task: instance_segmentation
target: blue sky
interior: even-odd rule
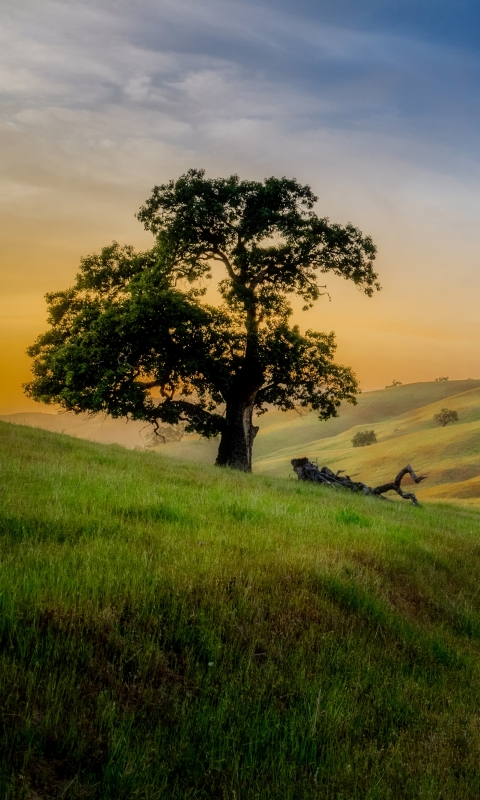
[[[239,174],[260,179],[270,174],[291,175],[310,184],[319,196],[319,212],[341,223],[350,220],[372,235],[379,247],[378,266],[385,291],[371,302],[335,281],[332,303],[310,314],[305,325],[337,331],[341,359],[355,366],[366,388],[397,378],[405,381],[458,372],[457,378],[480,373],[477,354],[480,337],[477,308],[480,286],[478,216],[480,212],[479,126],[480,4],[472,2],[351,2],[199,0],[41,0],[4,0],[0,14],[0,209],[6,222],[1,236],[0,301],[4,365],[44,327],[43,292],[69,285],[81,256],[115,239],[143,246],[149,242],[133,215],[154,184],[179,175],[191,166],[205,167],[210,175]],[[364,356],[380,340],[385,343],[385,374]],[[22,354],[18,356],[19,371],[29,368]]]

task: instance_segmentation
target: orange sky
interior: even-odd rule
[[[476,267],[477,234],[464,223],[461,228],[461,247],[457,244],[458,220],[455,235],[427,217],[424,231],[398,213],[399,224],[389,225],[382,210],[375,207],[347,215],[373,236],[379,247],[377,263],[383,289],[369,300],[351,285],[336,278],[325,277],[332,299],[322,298],[310,312],[302,313],[299,302],[295,304],[295,317],[302,327],[336,331],[338,342],[338,360],[354,367],[364,389],[383,387],[394,378],[403,382],[431,380],[442,374],[454,378],[480,377],[479,353],[480,335],[477,307],[480,287]],[[0,306],[0,413],[40,408],[22,395],[21,383],[29,379],[29,361],[24,350],[46,328],[44,292],[65,288],[72,283],[80,257],[115,239],[145,248],[152,241],[133,217],[133,213],[150,192],[147,183],[132,192],[97,191],[95,185],[88,186],[83,193],[73,199],[63,187],[53,187],[41,197],[21,197],[9,207],[0,239],[2,256]],[[341,199],[334,197],[330,204],[326,201],[321,211],[341,205]],[[162,165],[158,170],[159,181],[169,177],[168,166]],[[339,208],[333,219],[346,221]]]
[[[383,387],[394,379],[406,383],[437,378],[480,378],[480,267],[480,168],[467,143],[469,103],[441,94],[453,74],[459,87],[469,81],[461,52],[438,50],[423,42],[326,26],[316,20],[316,32],[266,5],[258,19],[256,7],[231,1],[228,15],[222,2],[208,0],[201,8],[188,0],[178,0],[184,11],[163,0],[150,8],[176,27],[162,45],[158,38],[163,29],[157,19],[156,37],[149,39],[150,22],[137,31],[138,20],[125,3],[119,13],[109,2],[102,9],[90,3],[31,3],[28,15],[8,1],[0,63],[0,92],[5,99],[0,128],[0,414],[37,407],[23,396],[21,384],[29,379],[29,361],[24,351],[46,327],[43,294],[70,286],[81,257],[115,240],[147,248],[152,241],[133,216],[154,185],[178,176],[191,167],[205,167],[209,177],[238,173],[244,179],[288,175],[310,184],[319,197],[317,212],[343,224],[350,221],[372,237],[378,248],[377,266],[383,290],[370,300],[339,279],[325,277],[333,301],[324,298],[306,315],[296,309],[296,319],[302,327],[337,332],[338,360],[353,367],[364,390]],[[252,48],[262,32],[273,40],[261,39],[263,62],[255,66]],[[231,54],[212,41],[213,30],[232,44]],[[308,83],[314,66],[331,78]],[[295,54],[280,49],[280,43],[297,42]],[[182,40],[191,18],[195,38]],[[328,69],[338,68],[343,85],[332,79]],[[311,58],[299,70],[299,57]],[[441,97],[434,108],[430,98]]]

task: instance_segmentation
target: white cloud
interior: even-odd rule
[[[13,203],[24,203],[25,201],[37,198],[42,195],[48,194],[50,190],[44,186],[38,186],[18,181],[4,179],[0,179],[0,204],[5,204],[10,206]]]
[[[463,306],[462,324],[469,325],[477,313],[474,299],[480,289],[477,264],[480,174],[476,156],[471,156],[468,108],[461,91],[446,93],[444,83],[470,75],[471,56],[416,40],[314,23],[255,4],[222,0],[102,0],[102,4],[78,1],[18,0],[4,3],[4,28],[0,41],[0,91],[4,100],[0,132],[0,201],[10,212],[48,222],[55,238],[75,224],[107,241],[127,229],[126,225],[153,185],[176,176],[191,166],[205,166],[211,175],[237,173],[252,178],[288,174],[310,183],[320,197],[320,211],[339,221],[352,220],[379,241],[382,282],[398,302],[391,314],[420,320],[426,306],[435,298],[434,323],[449,319],[449,306]],[[445,288],[454,268],[455,297]]]

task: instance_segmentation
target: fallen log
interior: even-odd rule
[[[392,482],[375,487],[370,487],[362,482],[353,481],[343,470],[339,470],[335,473],[326,466],[319,468],[305,457],[290,460],[294,470],[299,480],[316,482],[336,488],[341,488],[366,495],[371,495],[386,499],[382,496],[389,491],[394,491],[404,499],[411,500],[414,505],[420,505],[414,493],[403,491],[401,487],[402,480],[406,474],[410,475],[413,481],[417,484],[426,479],[427,476],[417,476],[411,466],[407,465],[400,471]]]

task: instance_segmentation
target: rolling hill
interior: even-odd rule
[[[393,478],[397,471],[410,462],[417,472],[428,475],[428,480],[418,490],[419,497],[449,500],[453,498],[475,501],[480,498],[480,381],[469,380],[410,384],[359,395],[357,406],[342,404],[337,417],[321,423],[314,414],[299,415],[295,412],[270,412],[259,419],[260,430],[254,445],[254,471],[283,478],[291,475],[290,458],[304,455],[334,469],[345,469],[351,476],[375,486]],[[157,449],[163,454],[184,459],[213,463],[218,442],[207,442],[199,437],[188,437],[180,442],[163,445]],[[350,440],[357,431],[374,428],[378,443],[369,447],[353,448]],[[443,406],[458,411],[459,421],[441,429],[432,418]]]
[[[136,452],[18,425],[0,423],[0,796],[6,800],[82,800],[221,798],[225,800],[311,800],[359,798],[372,800],[476,800],[480,795],[480,595],[480,515],[477,509],[432,504],[391,503],[264,475],[247,475],[179,461],[146,451]]]
[[[101,414],[94,416],[83,414],[63,413],[19,412],[12,414],[0,416],[0,421],[48,430],[53,432],[64,433],[75,437],[106,444],[119,444],[128,448],[143,448],[145,443],[145,434],[150,427],[144,423],[136,421],[127,421],[123,419],[113,419]]]
[[[417,472],[428,474],[428,480],[417,490],[420,498],[449,500],[456,499],[472,503],[480,502],[480,380],[467,380],[408,384],[359,395],[357,405],[342,404],[337,417],[321,423],[314,414],[272,411],[259,418],[260,430],[254,444],[254,472],[280,477],[291,477],[290,458],[305,455],[335,469],[344,469],[352,476],[375,486],[390,479],[407,463],[411,463]],[[143,448],[148,428],[144,423],[83,415],[25,413],[1,417],[0,420],[39,427],[103,443],[117,443],[130,448]],[[219,440],[205,440],[198,436],[187,436],[182,441],[158,445],[155,451],[165,456],[202,463],[214,464]],[[357,430],[372,429],[376,431],[378,443],[370,447],[353,448],[350,441]],[[458,412],[459,421],[442,429],[433,421],[433,415],[446,405]]]

